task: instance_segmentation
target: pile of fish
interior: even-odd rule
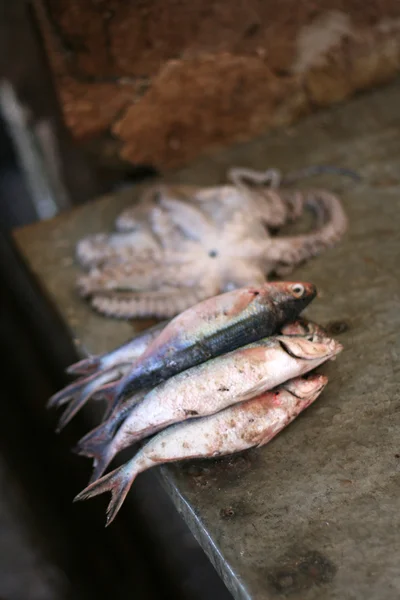
[[[103,422],[78,442],[76,452],[93,459],[93,473],[90,484],[74,500],[82,500],[110,490],[112,496],[107,513],[107,525],[114,519],[137,475],[154,466],[183,459],[212,457],[230,454],[267,443],[320,395],[327,383],[327,377],[309,373],[326,361],[334,359],[343,347],[316,324],[299,318],[300,313],[317,296],[314,284],[297,282],[269,282],[261,286],[238,289],[206,300],[188,309],[170,321],[156,325],[109,353],[85,359],[67,368],[69,373],[81,377],[50,398],[48,405],[57,407],[67,405],[57,428],[61,430],[90,398],[106,400],[107,406]],[[106,475],[102,476],[117,453],[145,438],[150,438],[130,461]]]

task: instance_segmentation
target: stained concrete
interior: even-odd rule
[[[337,360],[319,369],[331,379],[321,398],[266,447],[221,460],[192,462],[160,469],[164,482],[181,512],[236,599],[262,600],[286,597],[296,600],[348,600],[364,598],[371,600],[397,600],[400,595],[400,513],[399,509],[400,425],[399,370],[400,154],[400,85],[393,85],[312,117],[295,126],[197,161],[190,167],[170,177],[176,181],[209,184],[222,183],[227,166],[278,167],[285,171],[315,163],[335,164],[356,170],[363,178],[358,185],[332,176],[319,179],[318,183],[339,189],[351,224],[342,244],[298,269],[292,277],[315,282],[320,293],[306,315],[331,328],[345,347]],[[74,245],[81,236],[109,228],[118,212],[138,193],[139,188],[93,202],[50,221],[21,229],[14,235],[22,255],[65,321],[80,353],[98,353],[114,347],[130,336],[137,325],[115,321],[96,315],[77,296],[73,284],[78,271],[73,259]]]

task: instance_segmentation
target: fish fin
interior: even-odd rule
[[[81,408],[85,405],[92,395],[89,390],[89,392],[80,394],[74,399],[72,399],[68,406],[64,411],[59,420],[57,426],[55,430],[57,434],[67,425]]]
[[[70,398],[80,391],[83,386],[87,384],[87,378],[83,378],[85,379],[80,379],[65,387],[50,397],[47,403],[47,408],[59,407],[68,402]]]
[[[265,445],[270,441],[271,441],[273,437],[275,437],[276,434],[271,435],[271,433],[267,433],[262,437],[260,441],[257,445],[256,448],[260,448]]]
[[[107,514],[106,527],[112,522],[120,509],[131,486],[137,474],[129,467],[129,463],[111,472],[100,479],[92,483],[88,486],[74,498],[74,502],[88,499],[101,494],[105,492],[110,491],[112,495],[111,500],[107,509]]]
[[[73,375],[89,375],[93,373],[98,370],[101,365],[101,357],[96,355],[88,358],[83,359],[77,362],[72,364],[65,369],[66,373]]]
[[[124,411],[123,407],[130,406],[136,403],[135,397],[138,397],[138,392],[132,394],[131,398],[126,399],[123,395],[119,393],[119,384],[121,381],[121,379],[114,383],[115,384],[110,384],[99,390],[99,399],[102,399],[106,401],[107,405],[103,418],[104,421],[109,419],[120,411]]]
[[[142,397],[139,393],[133,396],[118,409],[112,412],[110,416],[97,427],[84,436],[78,443],[73,451],[84,456],[92,457],[100,459],[103,453],[105,445],[109,443],[114,435],[119,425],[120,425]]]
[[[275,430],[266,431],[262,437],[260,441],[256,447],[259,448],[265,445],[271,441],[274,438],[287,426],[294,420],[294,415],[288,419],[284,425]]]
[[[105,397],[99,395],[98,399],[101,399],[106,401],[106,406],[105,411],[103,417],[103,421],[106,421],[111,418],[113,414],[117,408],[118,404],[114,402],[115,398],[110,395]]]
[[[92,483],[98,480],[103,474],[107,468],[110,463],[112,459],[107,451],[108,449],[108,445],[101,457],[95,457],[93,461],[93,470],[90,478],[89,483]]]
[[[118,424],[118,422],[109,420],[101,424],[87,434],[80,440],[78,442],[74,449],[74,452],[80,455],[88,457],[92,457],[99,460],[102,456],[106,447],[111,440]]]
[[[103,419],[108,419],[111,413],[113,408],[116,395],[117,387],[120,381],[120,378],[119,380],[106,384],[100,388],[96,392],[96,400],[104,400],[107,404],[107,408]]]
[[[69,401],[71,397],[75,396],[77,393],[81,393],[84,387],[94,383],[101,377],[102,373],[94,373],[78,379],[72,383],[63,388],[58,392],[52,396],[50,398],[47,403],[47,408],[56,407],[61,406]],[[99,387],[99,391],[106,387],[106,385]]]
[[[115,374],[116,368],[110,368],[102,372],[93,374],[76,382],[75,387],[69,387],[69,394],[75,390],[70,399],[70,403],[60,418],[56,431],[58,432],[66,426],[75,415],[86,403],[89,399],[100,400],[105,400],[107,403],[106,413],[102,420],[108,419],[110,408],[113,404],[115,395],[114,386],[119,381]],[[108,383],[102,383],[105,377],[114,380]],[[62,398],[61,401],[63,405],[67,401]],[[58,398],[59,406],[60,406],[60,399]]]

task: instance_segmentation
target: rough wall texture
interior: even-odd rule
[[[291,123],[302,115],[345,98],[358,91],[389,81],[400,72],[400,0],[236,0],[130,0],[43,0],[36,4],[67,123],[77,140],[87,140],[109,131],[116,140],[120,158],[133,163],[150,163],[162,169],[174,168],[215,147],[250,138],[272,127]]]

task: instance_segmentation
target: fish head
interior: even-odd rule
[[[296,406],[297,412],[300,412],[305,409],[317,399],[328,383],[328,379],[326,376],[313,374],[306,378],[304,377],[298,377],[287,382],[281,386],[285,393],[290,395]]]
[[[333,339],[326,336],[315,336],[311,339],[307,336],[288,336],[280,335],[275,337],[277,341],[289,355],[295,358],[310,361],[314,361],[319,364],[333,358],[342,351],[343,347],[340,343]]]
[[[299,313],[317,296],[317,290],[314,284],[307,282],[283,282],[269,282],[257,288],[252,289],[255,297],[254,300],[258,305],[266,305],[270,308],[271,304],[277,312],[281,313],[282,321],[289,321],[296,318]]]
[[[313,374],[307,377],[300,377],[292,379],[284,383],[282,387],[298,398],[306,400],[311,397],[313,397],[321,393],[328,383],[328,376],[317,374]]]
[[[294,335],[307,336],[308,339],[313,339],[317,337],[322,337],[326,336],[326,332],[322,327],[315,323],[306,319],[300,318],[293,322],[285,323],[281,329],[281,334],[286,335]]]

